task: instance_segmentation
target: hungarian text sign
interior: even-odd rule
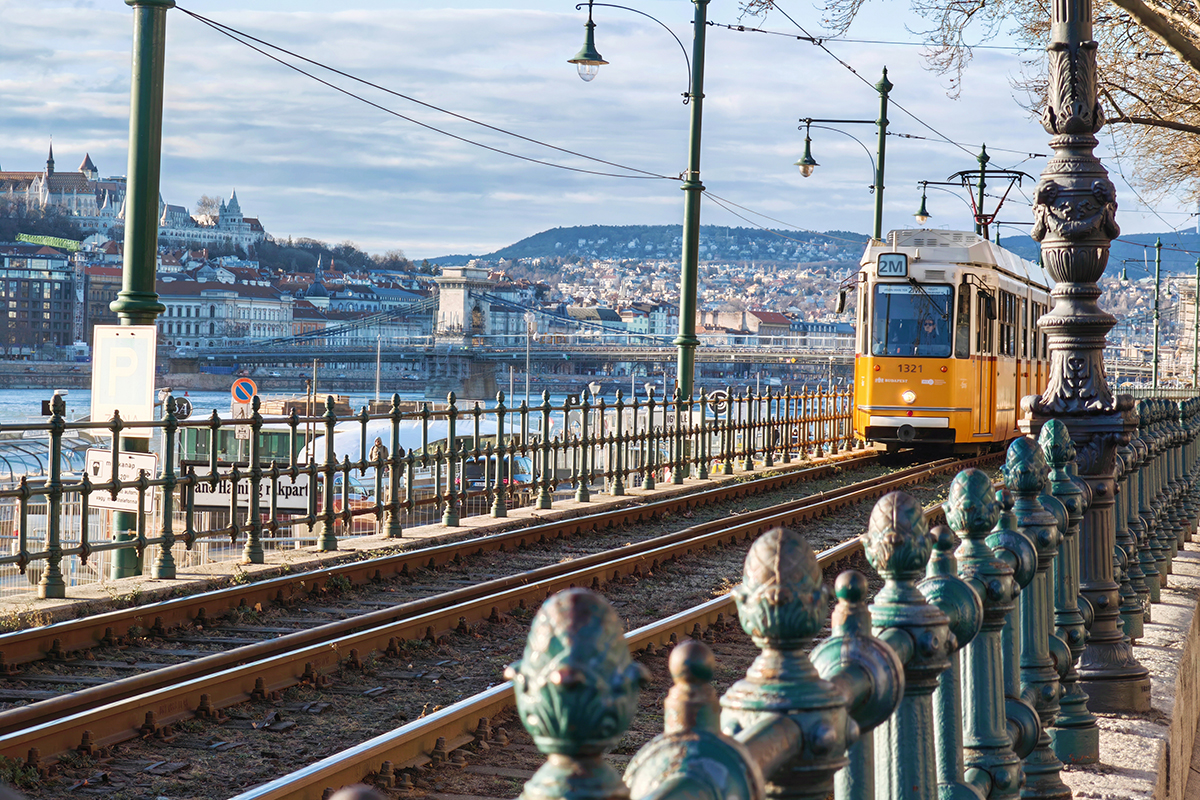
[[[124,451],[119,453],[117,477],[122,482],[137,481],[142,470],[149,480],[157,477],[158,455]],[[121,488],[115,499],[109,490],[96,490],[91,492],[88,499],[89,507],[138,512],[138,489],[134,487]],[[112,481],[112,450],[95,448],[86,450],[85,469],[92,483],[106,483]],[[144,509],[149,512],[153,507],[153,490],[148,490]]]
[[[194,504],[195,508],[229,510],[233,483],[227,478],[218,481],[215,486],[205,479],[212,473],[206,464],[194,468],[198,480],[194,488]],[[307,514],[309,506],[310,482],[308,475],[298,475],[294,481],[289,477],[280,477],[277,488],[277,510],[291,514]],[[245,467],[237,485],[239,510],[249,510],[251,482],[244,474]],[[269,513],[272,487],[271,479],[263,477],[259,486],[259,509],[261,513]],[[229,468],[221,468],[220,473],[227,474]]]

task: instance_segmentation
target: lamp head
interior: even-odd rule
[[[586,82],[590,82],[596,75],[600,66],[608,64],[597,51],[594,42],[594,30],[595,26],[592,20],[592,6],[589,2],[589,14],[585,29],[585,43],[579,52],[567,62],[576,64],[580,78]]]
[[[795,164],[799,169],[803,177],[807,178],[812,174],[815,168],[819,165],[812,156],[811,151],[811,138],[806,133],[804,153],[802,157]]]
[[[916,222],[921,225],[925,224],[931,216],[926,207],[926,195],[924,186],[919,210],[914,215]]]

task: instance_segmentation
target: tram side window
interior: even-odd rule
[[[980,290],[976,295],[976,311],[975,315],[976,331],[976,344],[975,349],[977,354],[991,355],[993,351],[993,321],[995,317],[994,304],[992,296]]]
[[[1026,298],[1021,298],[1020,303],[1021,349],[1021,358],[1029,358],[1029,300]]]
[[[949,357],[952,351],[950,325],[954,289],[948,285],[880,284],[875,285],[873,304],[873,323],[871,327],[871,353],[876,356],[891,355],[933,357]]]
[[[965,282],[959,289],[955,341],[955,357],[960,358],[969,358],[970,352],[970,323],[971,289]]]
[[[1004,291],[999,291],[999,326],[1000,330],[999,343],[999,355],[1015,356],[1016,334],[1016,297],[1011,293]]]
[[[1046,335],[1042,330],[1040,326],[1040,318],[1047,313],[1047,305],[1040,303],[1034,303],[1034,356],[1043,360],[1047,360],[1048,356],[1048,339]]]

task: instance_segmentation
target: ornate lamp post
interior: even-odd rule
[[[692,395],[696,348],[699,343],[696,331],[700,218],[700,203],[704,187],[700,178],[700,153],[702,122],[703,85],[706,31],[706,11],[709,0],[692,0],[694,7],[692,56],[690,60],[690,84],[683,101],[690,105],[690,129],[687,167],[681,187],[685,194],[681,264],[679,332],[674,342],[677,348],[677,388],[686,399]],[[662,22],[643,12],[620,5],[588,2],[589,16],[584,47],[569,63],[576,63],[582,79],[590,81],[600,65],[607,64],[595,49],[594,26],[591,15],[593,6],[613,7],[636,12],[651,19],[671,32]]]
[[[1196,280],[1194,286],[1194,299],[1193,316],[1194,328],[1193,351],[1193,389],[1200,388],[1200,258],[1196,264]]]
[[[1107,335],[1117,320],[1098,306],[1098,282],[1107,264],[1111,240],[1117,236],[1115,188],[1095,153],[1096,133],[1105,121],[1097,99],[1096,43],[1092,38],[1091,0],[1061,0],[1052,4],[1048,104],[1041,117],[1054,151],[1036,189],[1034,238],[1041,242],[1042,262],[1055,280],[1053,308],[1037,322],[1048,333],[1051,364],[1049,383],[1044,394],[1023,398],[1022,430],[1036,434],[1051,417],[1064,420],[1078,449],[1079,476],[1091,487],[1093,499],[1081,526],[1080,590],[1095,610],[1094,621],[1078,669],[1093,711],[1146,711],[1151,704],[1148,670],[1136,660],[1121,622],[1119,588],[1114,578],[1114,449],[1136,429],[1132,398],[1114,397],[1106,379],[1102,357]]]
[[[873,233],[873,240],[882,240],[882,225],[885,159],[886,152],[887,112],[889,94],[894,85],[888,80],[886,66],[880,80],[875,86],[880,98],[880,108],[879,117],[875,120],[821,119],[807,118],[803,119],[806,131],[804,155],[795,164],[800,170],[803,177],[809,177],[819,164],[812,158],[809,132],[813,123],[848,124],[873,124],[877,126],[878,139],[876,155],[874,159],[874,183],[872,187],[875,193],[875,203]]]
[[[1153,315],[1153,348],[1152,371],[1152,388],[1156,391],[1159,387],[1160,348],[1160,300],[1161,278],[1161,239],[1156,239],[1155,281]]]

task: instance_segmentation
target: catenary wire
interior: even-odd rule
[[[862,75],[851,65],[828,49],[822,41],[813,36],[799,23],[793,18],[776,2],[772,7],[805,34],[815,45],[849,71],[865,84],[875,90],[875,85]],[[893,105],[919,124],[945,141],[968,153],[969,151],[914,114],[898,102],[889,99],[889,104]]]
[[[177,6],[179,10],[223,35],[264,56],[329,88],[384,112],[431,131],[492,152],[532,163],[573,172],[608,177],[639,179],[658,179],[678,181],[681,177],[663,175],[597,158],[521,135],[424,102],[295,53],[181,7]],[[472,140],[402,114],[321,78],[264,50],[251,42],[273,49],[312,65],[394,96],[484,128],[559,152],[597,163],[639,174],[629,175],[584,169],[547,161],[519,154]]]

